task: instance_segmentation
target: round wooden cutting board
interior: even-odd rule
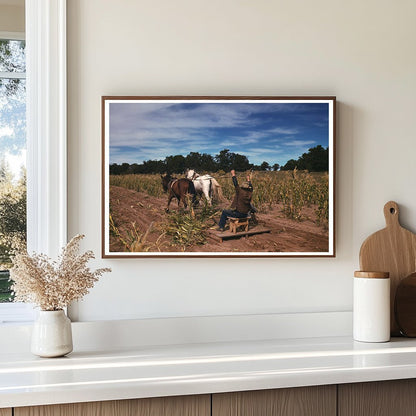
[[[396,202],[390,201],[385,204],[384,209],[384,214],[386,222],[386,228],[376,232],[368,237],[362,244],[359,257],[361,271],[369,271],[378,270],[390,273],[391,289],[391,335],[395,336],[400,335],[399,328],[394,317],[394,305],[396,290],[401,280],[410,274],[416,271],[416,235],[402,227],[399,222],[399,208]]]
[[[395,308],[395,318],[401,333],[406,336],[411,337],[416,337],[416,273],[412,273],[412,274],[401,280],[397,288],[396,292],[394,310]]]

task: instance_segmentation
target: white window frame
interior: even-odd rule
[[[1,39],[14,40],[25,40],[25,32],[16,32],[4,31],[0,31],[0,37]]]
[[[67,87],[66,64],[66,0],[26,0],[25,8],[26,26],[26,68],[27,90],[27,239],[28,252],[41,252],[55,258],[67,241]],[[2,319],[5,323],[29,321],[33,319],[33,309],[24,304],[2,304]]]
[[[28,155],[27,166],[28,188],[28,251],[42,252],[55,258],[67,240],[67,132],[66,39],[66,0],[26,0],[26,39],[27,61],[27,125]]]

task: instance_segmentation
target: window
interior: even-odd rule
[[[25,42],[22,35],[9,36],[7,40],[0,35],[0,303],[10,302],[12,298],[10,286],[8,269],[11,265],[10,255],[14,247],[26,245],[26,67]]]
[[[42,252],[54,258],[66,242],[66,71],[66,0],[43,1],[35,0],[25,0],[27,86],[26,90],[27,156],[27,246],[29,251]],[[33,309],[30,305],[11,303],[0,303],[0,323],[12,323],[33,320]],[[12,39],[6,36],[0,34],[0,38]]]

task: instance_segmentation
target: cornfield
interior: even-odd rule
[[[281,206],[281,210],[286,217],[294,220],[301,221],[305,218],[304,207],[312,207],[316,217],[316,223],[327,228],[329,211],[329,181],[327,173],[313,173],[295,170],[274,172],[268,171],[252,172],[252,181],[254,189],[252,203],[260,213],[266,213],[277,205]],[[143,192],[155,197],[164,197],[160,175],[156,174],[144,174],[138,175],[131,174],[127,175],[110,175],[110,185],[118,186],[137,191]],[[221,185],[224,197],[231,202],[235,193],[234,187],[229,173],[217,172],[212,174]],[[176,244],[186,246],[186,241],[174,236],[175,232],[168,228],[167,234],[171,235]],[[171,217],[171,225],[175,228],[186,227],[186,224],[179,224],[178,220]],[[194,224],[197,231],[194,235],[192,231],[188,236],[190,240],[204,228]],[[241,172],[238,176],[239,183],[245,180],[246,174]]]
[[[294,170],[295,171],[263,172],[255,172],[252,177],[253,189],[254,187],[252,203],[260,213],[265,213],[272,209],[275,204],[281,204],[283,212],[287,218],[298,220],[303,220],[303,208],[314,206],[318,224],[326,225],[328,220],[329,196],[328,173],[312,173]],[[235,192],[234,187],[229,176],[219,178],[218,181],[221,184],[224,196],[231,201]],[[238,178],[239,183],[245,180],[245,175],[241,174]]]
[[[152,196],[157,197],[162,197],[164,194],[163,189],[161,183],[161,179],[160,175],[156,174],[130,174],[126,175],[110,175],[110,186],[118,186],[122,187],[139,192],[144,192]]]

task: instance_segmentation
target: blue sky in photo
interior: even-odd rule
[[[224,149],[247,156],[251,164],[260,164],[265,161],[272,165],[276,163],[283,165],[290,159],[296,159],[311,148],[320,145],[328,148],[329,103],[297,103],[293,102],[285,103],[256,102],[246,103],[209,103],[193,102],[189,103],[139,102],[111,102],[109,111],[110,151],[110,163],[141,163],[146,160],[162,160],[167,156],[180,154],[185,156],[191,152],[207,153],[214,156]]]

